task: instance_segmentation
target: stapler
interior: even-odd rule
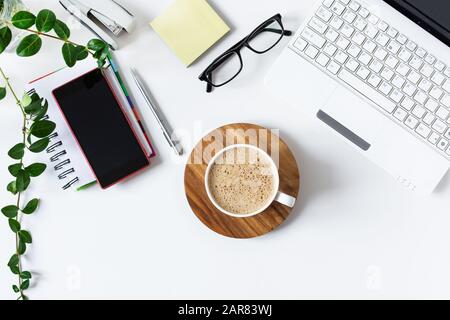
[[[100,38],[107,43],[114,50],[118,49],[119,47],[118,43],[106,32],[96,23],[103,24],[114,36],[118,36],[123,30],[130,32],[135,28],[135,19],[133,15],[122,6],[113,0],[59,0],[60,4],[71,14],[92,31]]]

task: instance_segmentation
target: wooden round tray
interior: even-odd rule
[[[252,124],[241,123],[227,125],[217,129],[208,134],[199,142],[190,155],[185,170],[184,184],[186,196],[191,208],[201,222],[214,231],[225,236],[235,238],[251,238],[263,235],[273,230],[285,221],[293,209],[276,202],[262,213],[256,216],[245,218],[235,218],[224,214],[215,208],[208,197],[204,185],[205,172],[208,164],[213,156],[226,146],[240,143],[251,144],[259,147],[266,151],[278,163],[280,179],[280,191],[297,198],[297,202],[300,185],[299,170],[294,156],[283,140],[271,130]]]

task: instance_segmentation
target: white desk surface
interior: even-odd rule
[[[185,158],[175,160],[149,109],[138,99],[143,116],[160,155],[150,170],[131,180],[106,191],[95,188],[84,192],[63,192],[57,189],[48,175],[36,181],[30,195],[42,196],[42,205],[37,215],[25,217],[24,226],[32,231],[34,241],[25,260],[25,267],[35,272],[35,285],[28,291],[31,299],[120,299],[245,299],[356,298],[450,298],[450,176],[446,176],[433,196],[422,197],[406,191],[384,172],[356,152],[341,139],[323,130],[317,123],[305,118],[299,110],[281,103],[271,97],[263,85],[263,78],[286,41],[265,55],[257,55],[244,50],[245,67],[238,79],[211,94],[206,94],[205,85],[196,78],[212,59],[244,36],[265,19],[280,11],[287,28],[295,31],[315,1],[282,0],[210,1],[226,19],[233,30],[229,34],[191,67],[185,69],[147,24],[172,1],[120,0],[138,17],[138,28],[133,34],[124,36],[120,41],[123,48],[115,54],[123,70],[133,66],[139,69],[171,123],[177,130],[189,134],[182,143],[188,151],[203,134],[221,125],[234,122],[249,122],[280,129],[282,138],[286,140],[294,152],[302,171],[301,177],[302,189],[298,206],[285,224],[273,233],[253,240],[234,240],[217,235],[205,227],[190,210],[184,194],[183,179]],[[3,54],[0,58],[1,66],[8,72],[16,88],[22,90],[25,82],[63,64],[59,44],[47,39],[39,56],[28,59]],[[19,140],[20,116],[10,98],[1,104],[0,180],[4,186],[9,180],[7,150]],[[10,286],[16,280],[5,266],[14,249],[13,237],[5,218],[0,225],[0,299],[14,298]],[[72,25],[74,40],[85,41],[92,36],[84,29],[76,25],[55,0],[27,2],[34,11],[47,5]],[[12,198],[3,190],[0,195],[2,206],[9,203]]]

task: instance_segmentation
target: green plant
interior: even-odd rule
[[[42,163],[26,164],[25,157],[27,153],[41,153],[46,149],[50,141],[49,136],[55,131],[55,123],[46,119],[48,107],[48,102],[36,93],[30,95],[26,93],[20,99],[2,67],[0,65],[0,75],[6,83],[4,87],[0,86],[0,100],[4,100],[8,90],[12,95],[23,117],[21,129],[21,141],[9,150],[8,154],[15,162],[7,168],[14,179],[7,186],[7,191],[13,194],[16,198],[15,203],[2,208],[1,211],[8,220],[9,227],[15,235],[16,246],[15,251],[8,262],[8,266],[13,273],[18,276],[18,282],[12,286],[13,291],[18,294],[18,299],[28,299],[24,292],[29,288],[32,273],[24,269],[22,265],[22,257],[25,253],[28,245],[32,243],[32,237],[30,232],[22,228],[22,222],[23,216],[35,213],[38,208],[40,201],[37,197],[22,204],[26,192],[29,187],[32,179],[41,175],[46,169],[46,165]],[[11,28],[18,28],[30,33],[21,40],[16,50],[17,55],[21,57],[28,57],[37,54],[42,46],[42,37],[49,38],[63,42],[61,52],[67,66],[72,67],[79,61],[85,59],[90,55],[97,60],[99,67],[103,67],[109,54],[109,46],[104,42],[97,39],[90,40],[86,46],[77,44],[69,40],[70,31],[65,23],[57,19],[54,13],[47,9],[43,9],[36,16],[30,12],[22,11],[15,14],[11,21],[0,21],[0,26],[5,25],[0,30],[0,55],[9,46],[12,39],[12,33]]]

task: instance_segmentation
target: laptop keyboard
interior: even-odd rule
[[[338,81],[346,84],[373,102],[383,113],[448,159],[450,159],[450,68],[442,61],[383,20],[372,13],[358,2],[349,0],[325,0],[307,24],[291,47],[294,51],[327,73]]]

